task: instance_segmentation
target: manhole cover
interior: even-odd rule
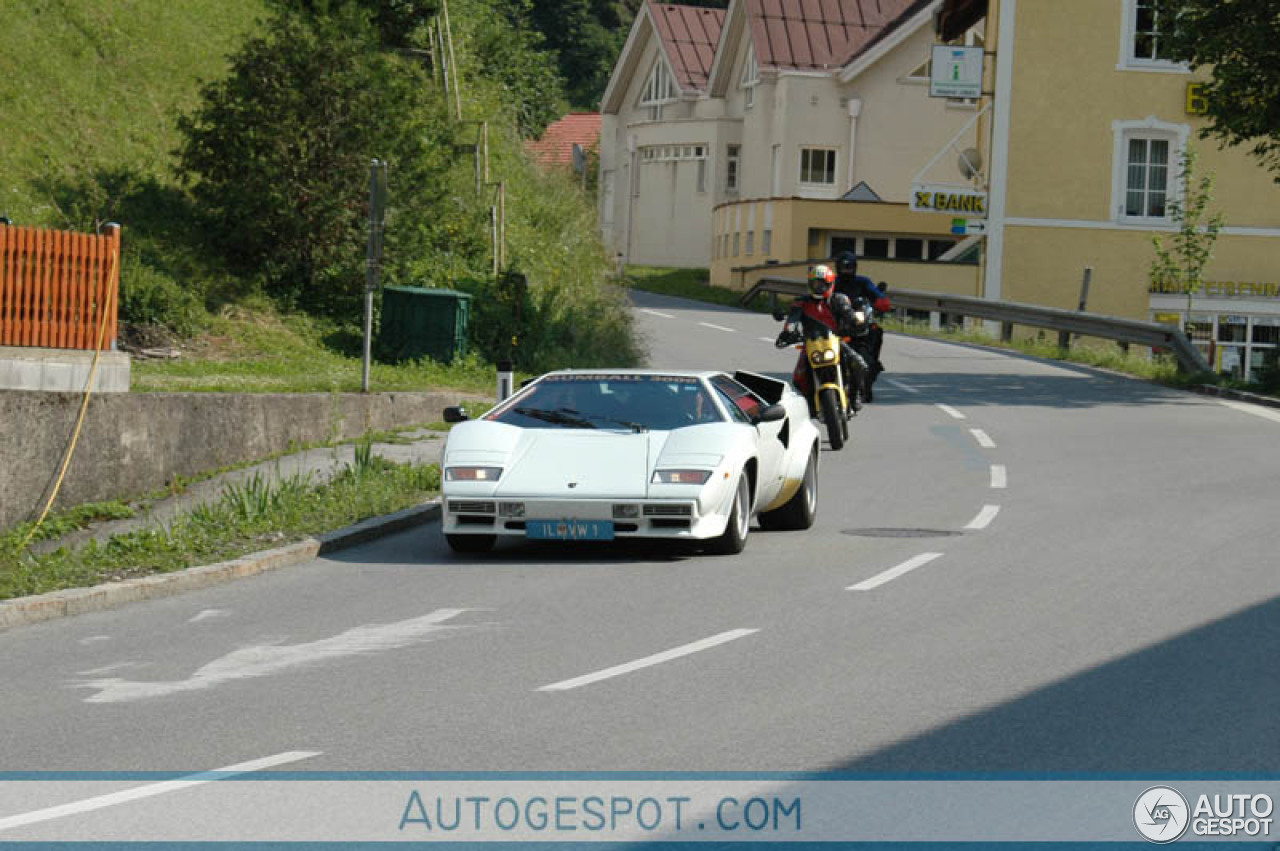
[[[843,530],[843,534],[853,536],[884,538],[922,538],[960,536],[960,531],[916,528],[865,528]]]

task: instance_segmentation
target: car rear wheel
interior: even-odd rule
[[[711,551],[718,554],[727,555],[738,554],[744,550],[749,529],[751,509],[750,504],[750,485],[745,469],[740,475],[734,500],[725,529],[721,536],[713,540],[710,547]]]
[[[494,545],[497,536],[481,534],[476,535],[466,534],[446,534],[447,543],[454,552],[471,554],[488,552]]]
[[[810,528],[813,524],[816,516],[817,500],[817,451],[816,446],[809,455],[799,489],[781,508],[758,515],[762,528],[770,530],[801,530]]]

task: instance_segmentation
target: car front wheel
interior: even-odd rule
[[[721,536],[712,541],[711,550],[717,554],[730,555],[743,552],[749,530],[751,509],[750,504],[750,487],[745,469],[739,477],[737,489],[726,527]]]

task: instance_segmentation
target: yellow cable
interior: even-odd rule
[[[45,520],[60,490],[78,441],[86,414],[89,401],[92,393],[105,335],[107,320],[111,312],[109,306],[104,303],[96,347],[87,383],[72,438],[65,455],[53,489],[38,519],[26,536],[20,549],[24,551]],[[118,253],[112,252],[108,281],[115,279]]]

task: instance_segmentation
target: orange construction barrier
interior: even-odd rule
[[[0,345],[93,350],[96,346],[104,310],[107,314],[103,348],[109,349],[117,334],[117,322],[121,231],[118,225],[110,225],[102,236],[0,224]]]

